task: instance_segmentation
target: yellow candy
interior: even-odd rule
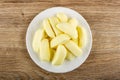
[[[50,61],[50,50],[49,43],[48,39],[43,39],[40,44],[40,50],[39,54],[40,60],[44,61],[48,61],[46,62]]]
[[[74,39],[77,39],[78,36],[77,31],[75,28],[73,28],[71,24],[67,23],[60,23],[56,25],[57,28],[63,32],[67,34]]]
[[[52,63],[54,65],[59,65],[63,64],[64,61],[66,57],[67,52],[66,48],[62,45],[59,45],[53,58]]]
[[[58,35],[62,33],[59,29],[58,30],[56,26],[59,22],[59,21],[57,17],[50,17],[49,20],[53,30],[54,31],[56,35]]]
[[[56,46],[64,43],[68,41],[70,38],[69,36],[65,34],[62,34],[52,39],[50,43],[51,48],[57,47]]]
[[[52,29],[48,21],[48,19],[44,19],[43,22],[43,26],[45,30],[45,31],[49,37],[54,38],[55,36],[55,34]]]
[[[79,46],[75,44],[77,43],[75,43],[71,40],[69,41],[66,43],[65,42],[65,47],[70,51],[76,56],[80,56],[82,54],[82,50],[78,47]]]
[[[85,29],[79,26],[77,27],[78,35],[78,44],[80,48],[84,47],[86,45],[87,39],[87,35],[85,30],[83,30]]]
[[[35,33],[33,37],[32,45],[33,49],[36,53],[39,53],[40,47],[40,40],[44,39],[42,38],[45,37],[45,31],[42,29],[38,29]]]

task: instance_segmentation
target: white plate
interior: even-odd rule
[[[29,53],[29,54],[32,59],[38,66],[47,71],[57,73],[63,73],[71,71],[79,67],[87,58],[90,53],[90,52],[92,45],[92,36],[90,28],[86,20],[77,12],[71,9],[62,7],[52,7],[54,8],[50,8],[45,10],[41,12],[33,19],[29,25],[28,30],[27,28],[26,39],[26,43],[27,49]],[[63,12],[67,15],[71,17],[76,18],[79,22],[80,25],[85,28],[87,32],[87,36],[88,40],[87,44],[83,49],[83,55],[74,59],[75,60],[69,61],[65,61],[63,65],[59,66],[54,66],[50,64],[52,63],[44,62],[40,61],[38,57],[35,52],[34,52],[32,48],[32,44],[30,43],[32,43],[33,35],[37,28],[40,27],[40,24],[43,19],[54,15],[59,12]]]

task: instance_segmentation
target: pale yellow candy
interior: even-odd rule
[[[60,21],[59,21],[57,17],[50,17],[49,19],[50,25],[51,23],[52,28],[56,35],[58,35],[62,33],[56,26]]]
[[[48,61],[46,62],[50,61],[50,50],[49,43],[48,39],[43,39],[40,44],[40,49],[39,56],[41,61]]]
[[[36,53],[39,53],[40,49],[40,40],[44,39],[42,38],[45,37],[45,31],[44,30],[40,28],[41,29],[38,29],[35,33],[33,37],[32,45],[33,49]]]
[[[69,22],[68,19],[68,17],[63,13],[57,13],[56,16],[51,17],[43,20],[42,24],[43,28],[44,29],[38,29],[35,33],[33,39],[32,45],[33,49],[37,54],[38,52],[38,57],[39,57],[41,61],[47,61],[47,62],[51,61],[52,63],[52,65],[59,65],[63,64],[65,59],[70,60],[70,61],[74,59],[76,56],[80,56],[82,53],[82,52],[81,48],[84,47],[87,41],[86,42],[87,37],[86,32],[83,27],[78,26],[78,21],[74,18],[70,18]]]
[[[77,39],[78,36],[77,31],[75,28],[73,28],[71,24],[67,23],[63,23],[65,22],[61,23],[60,23],[56,25],[57,28],[63,32],[67,34],[74,39]]]
[[[49,19],[44,19],[43,22],[43,26],[45,30],[45,31],[49,37],[54,38],[55,36],[55,34],[52,29],[48,20]]]
[[[57,45],[62,44],[68,41],[69,39],[70,41],[70,37],[68,35],[64,34],[61,34],[51,40],[50,44],[51,48],[55,48]]]
[[[78,22],[75,18],[71,18],[68,22],[75,28],[77,27],[78,23]]]
[[[67,54],[66,59],[71,61],[72,60],[76,57],[69,51],[67,51]]]
[[[59,19],[61,22],[67,22],[68,21],[68,17],[63,13],[57,13],[57,15],[56,15]]]
[[[78,44],[80,48],[84,47],[86,45],[87,39],[87,35],[85,29],[82,27],[78,26],[77,28],[78,34]]]
[[[69,41],[66,43],[65,42],[65,47],[70,51],[76,56],[80,56],[82,54],[82,50],[80,49],[76,43],[71,40]]]
[[[53,58],[52,63],[54,65],[59,65],[63,64],[64,60],[65,60],[67,52],[66,48],[62,45],[59,45],[57,48],[56,52]]]

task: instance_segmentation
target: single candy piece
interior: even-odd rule
[[[60,34],[62,35],[59,35],[51,40],[50,44],[51,48],[55,48],[57,45],[62,44],[68,41],[69,39],[70,41],[70,37],[69,36],[65,34]]]
[[[78,44],[80,48],[84,47],[86,45],[87,41],[87,35],[85,29],[82,27],[78,26],[77,28],[78,34]]]
[[[59,65],[63,64],[64,60],[65,60],[67,52],[66,48],[62,45],[59,45],[57,48],[56,52],[53,58],[52,63],[54,65]]]
[[[77,46],[79,45],[75,45],[77,44],[71,40],[69,41],[66,43],[65,42],[65,47],[70,51],[76,56],[80,56],[82,54],[82,50]]]
[[[48,39],[43,39],[40,44],[40,51],[39,56],[41,61],[50,61],[50,52],[49,43]]]
[[[68,21],[68,17],[63,13],[57,13],[57,15],[56,15],[59,19],[61,22],[67,22]]]
[[[78,36],[77,31],[75,28],[73,28],[71,24],[67,23],[60,23],[56,25],[57,28],[63,32],[67,34],[74,39],[77,39]]]
[[[52,29],[48,20],[49,19],[44,19],[43,22],[43,26],[45,30],[45,31],[49,37],[54,38],[55,36],[55,34]]]
[[[45,37],[45,31],[44,30],[40,28],[41,29],[38,29],[35,33],[33,37],[32,45],[33,49],[36,53],[39,53],[40,47],[40,40],[44,39],[42,38]]]
[[[56,35],[58,35],[62,33],[56,26],[60,21],[59,21],[57,17],[50,17],[49,19],[50,25],[51,23],[52,28]]]

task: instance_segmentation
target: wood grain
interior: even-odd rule
[[[0,0],[0,80],[120,80],[120,0]],[[82,14],[88,22],[91,28],[93,36],[93,45],[91,53],[87,60],[80,67],[75,70],[74,71],[62,74],[56,74],[45,71],[37,66],[31,59],[26,49],[25,41],[25,37],[26,31],[30,22],[33,18],[36,15],[43,10],[55,6],[61,6],[70,8],[75,10]]]

